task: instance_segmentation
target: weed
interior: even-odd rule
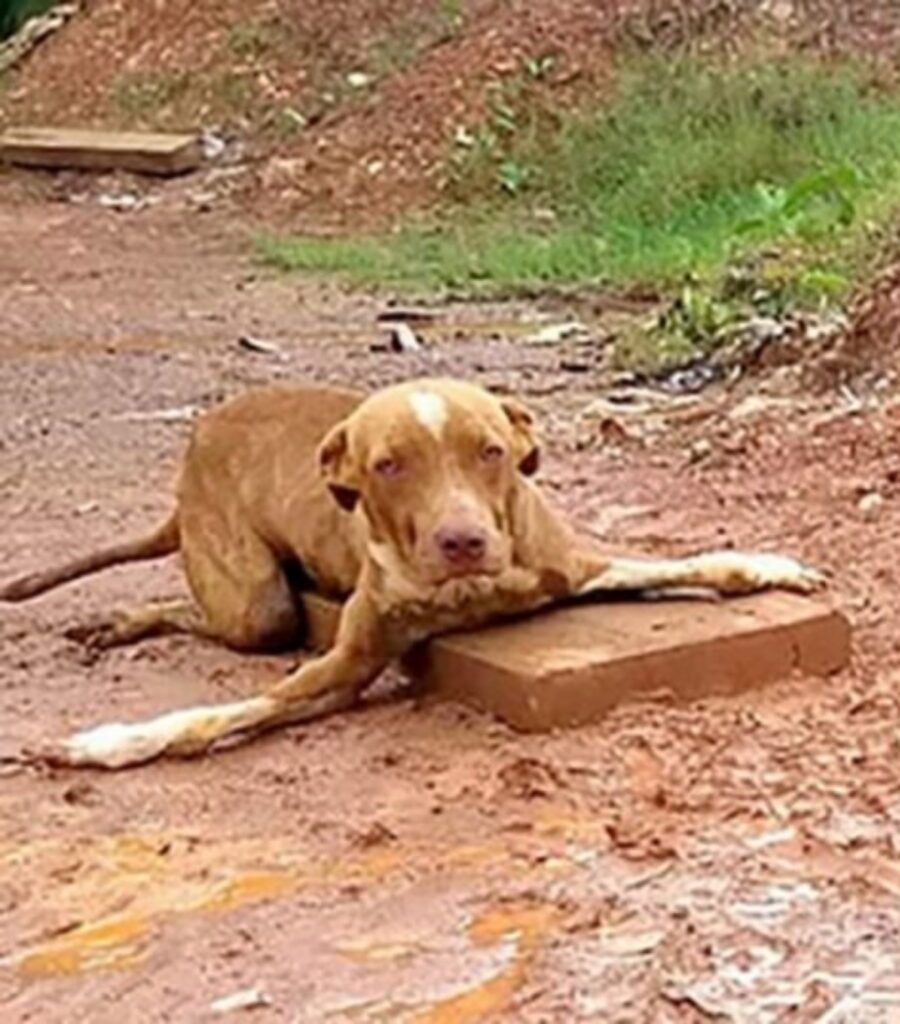
[[[275,20],[256,20],[237,23],[230,29],[226,37],[226,46],[233,55],[243,59],[252,60],[260,59],[270,52],[277,44],[280,32],[280,27]]]
[[[775,186],[759,182],[755,189],[760,211],[736,226],[737,234],[760,233],[771,236],[786,236],[826,234],[838,227],[848,227],[856,217],[855,190],[859,187],[860,179],[858,174],[851,166],[841,166],[823,170],[802,178],[789,187]]]
[[[533,177],[532,170],[526,161],[517,155],[526,139],[533,140],[536,136],[541,115],[539,106],[532,102],[534,83],[549,70],[551,57],[544,57],[524,62],[522,72],[507,79],[491,81],[487,88],[487,115],[484,123],[471,132],[464,127],[458,128],[454,136],[454,144],[448,163],[448,180],[453,194],[460,198],[467,196],[501,193],[509,197],[518,197]]]
[[[680,293],[660,320],[659,329],[671,335],[681,335],[690,347],[706,352],[713,347],[727,329],[735,323],[737,316],[735,307],[725,301],[712,291],[692,284],[684,285]]]
[[[114,88],[114,102],[122,113],[130,118],[140,121],[151,119],[183,97],[190,87],[192,80],[189,72],[177,70],[142,73],[120,77]]]
[[[532,80],[539,81],[546,79],[555,67],[556,59],[555,55],[551,54],[546,54],[541,56],[532,58],[526,58],[523,62],[523,70]]]
[[[438,11],[443,20],[450,26],[457,27],[463,22],[463,11],[462,0],[438,0]]]
[[[852,65],[822,64],[793,57],[785,61],[645,60],[621,70],[616,93],[597,108],[563,116],[547,110],[537,64],[490,91],[484,123],[456,131],[448,173],[456,205],[432,232],[420,226],[381,238],[268,240],[266,255],[283,266],[340,271],[360,281],[500,292],[546,285],[651,283],[674,288],[682,300],[671,332],[682,346],[715,336],[729,302],[774,314],[793,303],[830,304],[840,299],[868,258],[878,233],[871,226],[888,223],[900,207],[900,101],[896,95],[870,88],[866,70]],[[746,267],[747,294],[731,297],[728,268]],[[536,228],[534,209],[553,209],[553,225]]]
[[[502,161],[498,171],[498,183],[501,189],[510,196],[518,196],[524,189],[530,178],[530,170],[512,159]]]
[[[392,31],[384,34],[372,45],[367,64],[377,78],[403,71],[411,66],[425,45],[417,32],[411,27],[395,27]]]
[[[280,107],[269,112],[268,123],[277,138],[284,140],[292,138],[308,127],[308,119],[299,111],[292,107]]]

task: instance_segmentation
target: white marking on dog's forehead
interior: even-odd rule
[[[416,417],[422,425],[432,433],[436,438],[440,439],[448,417],[448,408],[445,399],[438,393],[426,390],[416,390],[409,397],[409,403]]]

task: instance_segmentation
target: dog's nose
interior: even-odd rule
[[[437,545],[443,557],[451,564],[457,566],[475,566],[482,562],[486,554],[487,548],[487,536],[483,530],[476,528],[452,528],[446,527],[437,531],[436,536]]]

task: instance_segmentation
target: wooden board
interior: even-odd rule
[[[192,135],[178,134],[129,133],[51,128],[22,127],[9,129],[0,136],[0,161],[36,167],[99,170],[124,170],[157,175],[176,175],[196,168],[203,158],[199,139]]]
[[[777,592],[770,593],[723,601],[685,600],[585,604],[547,611],[519,621],[432,639],[410,658],[408,668],[436,695],[477,706],[521,730],[542,731],[596,721],[624,701],[648,700],[687,701],[718,695],[731,695],[789,677],[795,672],[824,677],[845,667],[850,658],[851,634],[847,619],[826,601]],[[305,597],[312,646],[323,648],[331,643],[341,606],[312,595]]]

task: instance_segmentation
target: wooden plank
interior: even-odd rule
[[[202,151],[198,137],[192,135],[121,132],[28,127],[9,128],[0,137],[0,161],[20,165],[47,168],[68,168],[92,170],[122,170],[159,175],[176,175],[196,168],[202,162]]]
[[[586,604],[550,610],[518,621],[471,632],[443,636],[426,643],[408,661],[408,668],[434,694],[481,708],[523,731],[543,731],[597,721],[622,702],[641,700],[680,702],[720,695],[732,695],[789,677],[795,672],[824,677],[845,667],[850,658],[851,632],[847,619],[827,602],[775,591],[750,597],[719,601],[683,600]],[[341,606],[311,594],[305,598],[311,646],[322,649],[331,643]]]

